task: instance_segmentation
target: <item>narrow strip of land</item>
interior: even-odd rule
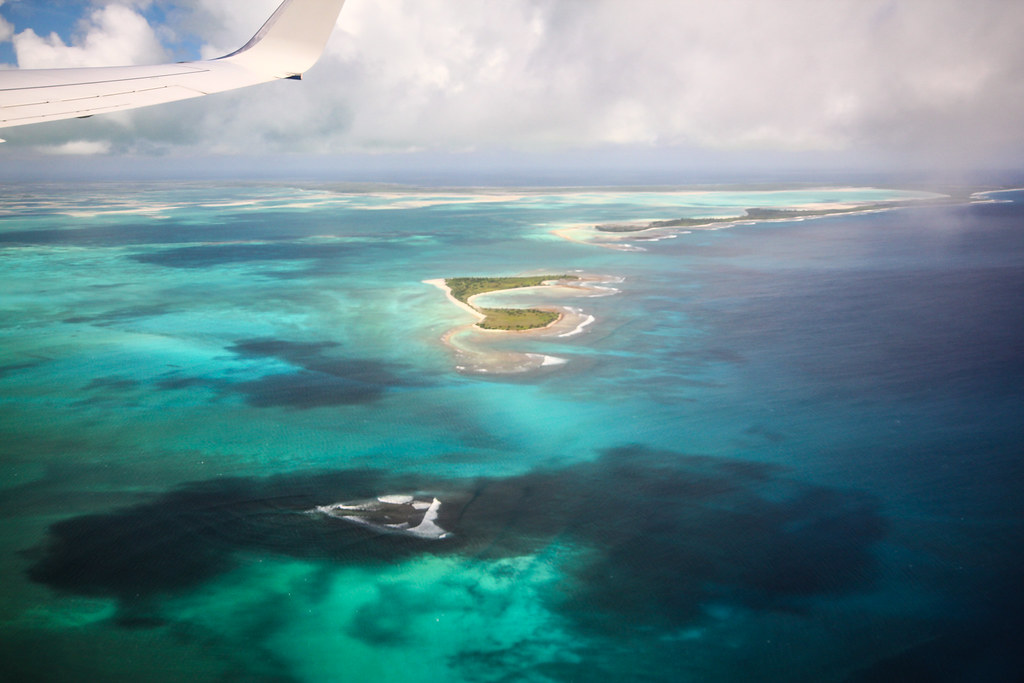
[[[748,223],[805,220],[831,216],[878,212],[904,208],[958,205],[994,200],[981,198],[978,192],[973,194],[960,190],[953,191],[947,188],[942,195],[932,191],[930,197],[871,201],[828,201],[784,207],[757,207],[729,210],[728,215],[693,216],[664,220],[624,220],[599,224],[579,224],[565,225],[551,230],[551,234],[568,241],[624,251],[645,251],[638,243],[669,239],[694,230],[714,230]]]
[[[646,222],[596,224],[593,228],[601,232],[618,233],[633,233],[651,229],[679,227],[690,228],[704,227],[722,223],[734,223],[740,221],[771,221],[821,217],[840,214],[869,212],[916,206],[928,206],[963,203],[964,197],[955,196],[926,199],[897,200],[816,208],[769,208],[757,207],[745,209],[742,215],[710,217],[690,217]]]

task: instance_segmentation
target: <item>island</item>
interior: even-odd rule
[[[553,368],[567,363],[565,358],[540,352],[518,351],[506,348],[508,340],[517,339],[533,344],[544,341],[551,343],[583,334],[595,321],[595,317],[578,308],[561,304],[566,299],[602,297],[619,293],[613,285],[622,282],[622,278],[614,276],[578,274],[539,274],[505,277],[458,277],[423,281],[444,291],[449,300],[476,318],[476,322],[455,327],[444,334],[441,339],[456,355],[456,371],[463,373],[504,375]],[[480,306],[475,301],[478,296],[493,295],[503,303],[505,291],[514,299],[516,307]],[[536,299],[550,305],[534,307]],[[524,294],[514,294],[513,290],[522,290]]]
[[[469,306],[483,316],[475,325],[483,329],[517,331],[548,327],[558,320],[562,314],[554,310],[507,308],[483,308],[474,306],[470,299],[480,294],[511,289],[541,286],[547,283],[556,281],[560,282],[578,280],[578,276],[566,275],[542,275],[538,276],[506,277],[491,278],[485,277],[470,277],[446,278],[444,282],[453,298]]]

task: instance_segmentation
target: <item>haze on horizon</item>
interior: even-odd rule
[[[0,180],[103,176],[178,177],[305,175],[386,177],[389,169],[522,170],[524,174],[599,168],[609,173],[653,169],[670,174],[758,169],[915,170],[962,172],[980,169],[1020,169],[1024,143],[1024,4],[1005,0],[895,0],[664,2],[657,0],[526,0],[498,3],[457,3],[450,0],[348,0],[323,58],[301,84],[284,82],[114,115],[4,130],[0,155]],[[0,0],[0,63],[23,68],[154,63],[223,55],[241,46],[273,11],[278,0],[69,0],[58,5],[29,0]]]

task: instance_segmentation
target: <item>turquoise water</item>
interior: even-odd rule
[[[5,680],[398,681],[414,676],[446,681],[695,680],[1019,680],[1019,587],[1024,364],[1024,194],[1000,192],[997,203],[920,208],[689,232],[627,252],[562,240],[551,231],[570,225],[737,214],[739,209],[908,198],[927,194],[868,188],[815,188],[772,192],[730,191],[523,190],[350,192],[328,185],[5,187],[0,202],[0,549],[0,677]],[[471,319],[423,279],[575,271],[619,277],[616,294],[571,301],[596,320],[576,336],[498,339],[495,346],[564,358],[568,363],[510,377],[463,374],[441,336]],[[306,513],[317,505],[409,491],[437,495],[451,537],[437,542],[386,534]]]

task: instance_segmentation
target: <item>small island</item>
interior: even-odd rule
[[[476,322],[458,326],[447,331],[441,338],[442,342],[456,354],[456,371],[464,374],[487,375],[505,375],[552,369],[565,364],[566,358],[536,351],[518,351],[509,349],[503,341],[515,337],[533,344],[541,340],[559,341],[583,334],[595,321],[595,317],[579,308],[562,304],[565,299],[601,297],[619,293],[614,285],[623,281],[621,277],[580,273],[576,275],[534,275],[503,277],[458,277],[423,281],[444,291],[448,300],[476,318]],[[542,307],[479,307],[474,301],[477,296],[493,294],[499,301],[505,297],[500,293],[524,289],[525,301],[537,300],[551,303]],[[524,296],[512,292],[511,297],[519,304],[524,303]]]
[[[557,321],[561,315],[558,311],[537,309],[495,308],[485,308],[474,306],[470,300],[477,295],[504,290],[540,286],[553,281],[577,280],[578,276],[564,275],[541,275],[539,276],[501,277],[494,278],[478,277],[445,278],[444,283],[453,298],[476,311],[481,318],[476,324],[479,328],[491,330],[521,331],[546,327]]]

